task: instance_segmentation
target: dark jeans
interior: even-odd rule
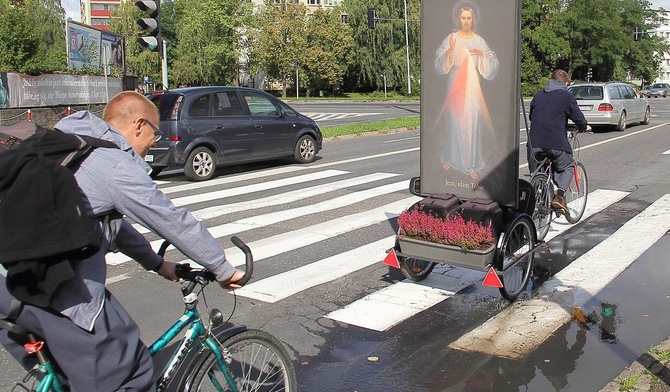
[[[553,149],[539,148],[532,148],[532,156],[530,156],[528,160],[531,173],[535,171],[544,158],[541,157],[548,157],[552,159],[552,169],[554,177],[554,180],[559,188],[566,190],[572,180],[574,173],[574,161],[573,154],[565,151]]]
[[[139,328],[126,311],[108,291],[102,311],[97,318],[91,332],[80,328],[67,318],[55,312],[25,304],[15,323],[45,339],[49,352],[68,379],[71,392],[155,391],[153,366],[151,358],[145,345],[141,342]],[[0,329],[0,342],[11,355],[28,370],[36,363],[35,355],[29,356],[24,349],[25,337]],[[0,276],[0,313],[8,314],[11,298],[6,289],[4,276]]]

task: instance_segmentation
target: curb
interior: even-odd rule
[[[663,392],[670,391],[670,360],[661,361],[656,356],[651,353],[651,350],[670,350],[670,337],[640,356],[634,363],[627,367],[616,377],[609,383],[602,388],[599,392],[619,392],[623,391],[638,392]],[[633,378],[637,376],[638,377],[633,384]]]

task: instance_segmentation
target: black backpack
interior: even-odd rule
[[[95,147],[118,148],[114,143],[96,138],[65,133],[57,130],[48,130],[32,123],[25,122],[12,126],[0,127],[0,218],[0,262],[7,270],[7,288],[14,297],[24,302],[43,307],[50,305],[52,297],[63,284],[74,276],[69,260],[87,258],[99,251],[101,238],[95,219],[87,215],[82,195],[73,173],[68,166],[86,156]]]

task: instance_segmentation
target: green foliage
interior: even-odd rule
[[[384,80],[382,75],[386,75],[386,82],[388,89],[407,89],[407,63],[404,19],[404,2],[385,0],[345,0],[343,7],[344,11],[348,14],[348,23],[352,30],[355,50],[348,72],[348,88],[352,91],[369,86],[383,89]],[[420,2],[416,0],[407,0],[408,14],[408,30],[410,66],[410,73],[414,81],[420,80],[420,23],[414,22],[420,19]],[[377,23],[375,29],[369,29],[367,23],[367,8],[375,9],[377,17],[390,20]]]
[[[307,96],[310,96],[312,91],[316,89],[329,89],[333,85],[340,82],[347,68],[347,61],[353,50],[353,40],[348,26],[341,23],[339,11],[320,8],[313,13],[307,20],[305,41],[306,47],[302,50],[298,59],[299,69],[304,72],[307,89]]]
[[[297,4],[289,0],[283,0],[278,6],[269,1],[260,9],[257,15],[255,15],[253,29],[248,32],[250,39],[250,67],[252,71],[265,71],[268,77],[280,81],[282,85],[282,97],[286,97],[286,92],[288,81],[295,73],[294,66],[301,58],[306,47],[307,10],[305,6]]]
[[[34,74],[67,70],[67,63],[65,53],[66,44],[64,23],[65,13],[59,2],[46,0],[27,0],[20,2],[16,1],[0,0],[0,71],[9,72],[18,72]]]
[[[251,13],[251,3],[234,0],[180,0],[174,4],[176,42],[171,52],[174,56],[170,76],[175,84],[196,85],[211,85],[230,84],[236,79],[240,54],[241,29],[248,22],[247,18]]]
[[[420,125],[420,120],[419,116],[411,116],[376,122],[359,123],[339,125],[339,126],[324,127],[321,129],[324,138],[331,137],[336,137],[346,135],[354,135],[369,132],[382,131],[386,132],[389,130],[406,128],[407,129],[417,129]]]

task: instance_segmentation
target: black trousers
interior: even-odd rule
[[[97,318],[91,332],[81,329],[68,318],[57,313],[29,305],[24,305],[15,323],[45,339],[49,352],[65,375],[72,392],[155,391],[153,363],[146,347],[141,341],[139,328],[127,312],[111,293],[107,291],[102,312]],[[0,329],[0,342],[11,355],[26,369],[30,369],[37,361],[34,355],[30,356],[24,350],[25,337]],[[0,275],[0,313],[7,314],[12,299],[6,289],[4,277]]]

